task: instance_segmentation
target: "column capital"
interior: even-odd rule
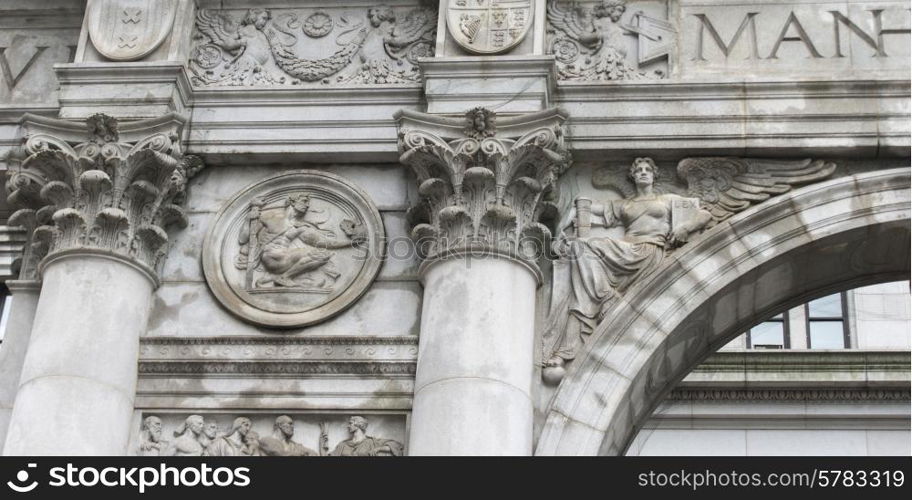
[[[171,113],[159,118],[119,124],[115,118],[102,114],[90,116],[84,124],[26,114],[20,122],[23,129],[24,146],[8,156],[9,176],[6,186],[10,205],[20,207],[10,218],[10,224],[23,226],[28,234],[19,279],[38,279],[40,263],[60,254],[78,254],[82,250],[125,258],[147,272],[154,281],[168,242],[167,230],[172,227],[186,227],[187,221],[183,208],[188,180],[204,166],[198,157],[182,155],[180,135],[186,120],[183,116]]]
[[[571,158],[564,144],[563,124],[567,115],[555,108],[539,112],[500,118],[494,112],[484,108],[476,108],[467,112],[463,118],[445,117],[403,110],[397,116],[400,162],[411,167],[416,177],[420,200],[409,209],[408,218],[413,227],[411,235],[426,263],[451,256],[493,254],[517,259],[537,270],[537,260],[550,246],[551,231],[540,221],[555,218],[557,210],[552,201],[557,178],[568,168]]]

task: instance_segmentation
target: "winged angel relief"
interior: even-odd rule
[[[661,71],[650,73],[643,72],[628,62],[627,45],[624,39],[625,34],[641,35],[645,32],[637,27],[622,24],[621,19],[627,9],[625,0],[602,0],[589,7],[573,2],[549,0],[547,6],[547,16],[550,30],[554,35],[550,48],[557,61],[558,74],[560,78],[571,80],[621,80],[642,79],[662,77]],[[637,12],[635,18],[645,17],[643,13]]]
[[[686,243],[692,234],[702,231],[755,204],[789,191],[792,187],[824,179],[834,172],[835,164],[818,160],[783,161],[730,158],[692,158],[681,161],[677,167],[677,174],[687,185],[686,191],[677,189],[670,182],[665,190],[655,185],[660,170],[650,158],[638,158],[628,170],[600,168],[593,177],[593,185],[598,188],[609,188],[625,195],[623,200],[598,202],[580,197],[560,224],[554,248],[561,258],[555,263],[551,305],[542,338],[545,344],[544,378],[554,384],[563,377],[565,363],[574,359],[584,343],[616,301],[632,285],[657,270],[668,254]],[[605,228],[622,227],[623,236],[608,237]]]
[[[196,18],[196,44],[191,55],[190,68],[194,75],[193,84],[204,86],[298,85],[309,82],[382,84],[415,82],[420,79],[417,63],[418,58],[433,55],[437,13],[431,9],[422,7],[412,9],[404,17],[388,6],[377,6],[360,15],[345,13],[335,16],[323,11],[314,12],[302,20],[297,12],[250,9],[237,21],[230,12],[201,9]],[[332,54],[318,58],[309,58],[305,55],[328,53]],[[325,37],[335,31],[335,37]]]

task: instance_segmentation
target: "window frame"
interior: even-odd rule
[[[782,323],[783,343],[781,350],[791,349],[790,334],[788,310],[785,311],[758,323],[755,327],[760,325],[767,322],[775,322]],[[754,350],[756,349],[753,344],[751,336],[751,331],[754,327],[750,327],[745,333],[746,350]],[[781,319],[777,319],[776,316],[781,316]],[[763,351],[768,349],[759,349]]]
[[[843,346],[841,349],[851,349],[848,308],[848,290],[844,290],[836,293],[822,296],[807,302],[803,306],[805,314],[805,318],[806,340],[808,349],[814,349],[811,336],[812,335],[811,324],[813,321],[822,322],[834,322],[838,321],[842,322],[843,337]],[[810,302],[832,295],[839,294],[841,306],[841,316],[811,317],[810,307]]]

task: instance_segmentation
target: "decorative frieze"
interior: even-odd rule
[[[89,118],[83,126],[72,122],[26,115],[24,126],[27,131],[25,146],[17,154],[25,159],[11,163],[7,185],[8,204],[23,208],[14,213],[10,220],[29,229],[30,237],[23,260],[23,273],[34,278],[37,264],[43,257],[68,250],[87,249],[115,254],[132,260],[147,268],[153,274],[165,252],[168,242],[167,230],[172,226],[185,227],[186,219],[182,206],[185,201],[187,182],[204,166],[198,157],[182,155],[179,138],[185,119],[173,114],[158,119],[133,122],[120,128],[116,119],[106,115],[98,114]]]
[[[254,338],[248,337],[186,338],[155,337],[142,339],[140,347],[139,373],[149,375],[171,374],[194,375],[218,374],[229,375],[244,375],[257,374],[278,376],[287,375],[414,375],[418,351],[418,337],[334,337],[274,337]]]
[[[437,12],[428,6],[394,7],[382,5],[358,10],[331,5],[315,9],[251,9],[244,11],[200,9],[197,14],[195,36],[189,64],[195,86],[316,85],[347,84],[395,84],[420,82],[420,75],[417,63],[419,58],[433,56],[437,24]]]
[[[910,389],[760,389],[697,389],[687,388],[674,390],[666,397],[667,401],[719,401],[723,402],[732,401],[798,401],[833,402],[881,402],[910,401]]]
[[[542,221],[554,217],[556,210],[553,203],[555,180],[569,166],[570,156],[565,147],[562,125],[565,118],[557,109],[500,119],[493,111],[476,107],[462,118],[445,118],[405,111],[398,114],[400,162],[411,167],[417,178],[420,201],[408,211],[413,226],[412,235],[422,256],[428,260],[466,252],[494,252],[518,258],[533,264],[548,248],[551,232]]]
[[[134,451],[138,456],[402,456],[405,451],[405,423],[402,415],[381,415],[284,414],[274,415],[255,413],[244,415],[200,414],[144,413]]]

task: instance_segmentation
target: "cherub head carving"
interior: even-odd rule
[[[611,21],[617,23],[620,19],[626,10],[626,4],[625,0],[604,0],[596,4],[593,8],[593,15],[598,18],[610,17]]]
[[[466,127],[464,131],[466,136],[478,139],[495,136],[496,132],[495,121],[496,115],[494,112],[482,107],[476,107],[466,113]]]

